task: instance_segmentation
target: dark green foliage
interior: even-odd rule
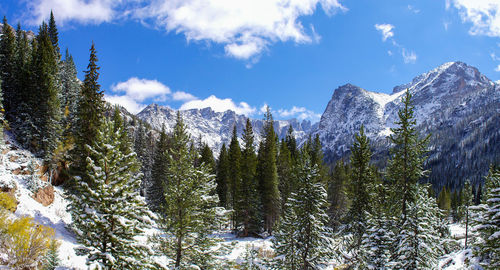
[[[362,125],[359,134],[355,134],[355,141],[351,148],[351,170],[349,188],[349,196],[352,200],[349,210],[346,216],[346,233],[352,233],[353,238],[348,248],[357,252],[361,244],[362,237],[367,228],[366,220],[367,221],[366,215],[370,210],[370,199],[368,187],[372,184],[373,178],[372,172],[370,166],[371,156],[370,145],[369,141],[364,132],[364,128]]]
[[[258,234],[261,230],[262,226],[262,208],[256,175],[257,160],[254,143],[254,135],[251,123],[249,119],[247,119],[243,137],[243,145],[241,163],[241,190],[239,214],[241,218],[242,231],[241,235],[246,236]]]
[[[216,174],[216,166],[215,161],[212,150],[211,149],[206,143],[203,143],[201,148],[200,151],[200,156],[199,160],[200,164],[204,164],[208,168],[210,173],[214,175]]]
[[[77,71],[72,57],[67,48],[66,51],[65,58],[62,62],[60,75],[61,89],[61,110],[63,113],[63,119],[62,123],[64,130],[64,137],[69,138],[75,130],[76,122],[77,108],[80,96],[81,87],[77,78]]]
[[[52,159],[52,155],[58,146],[62,131],[60,124],[61,116],[59,95],[60,93],[60,87],[58,79],[58,60],[55,55],[46,24],[42,22],[37,37],[37,45],[36,52],[33,64],[34,68],[33,78],[34,86],[32,90],[35,97],[43,97],[32,104],[33,117],[34,123],[37,128],[33,134],[34,140],[34,150],[40,153],[48,162],[55,163]]]
[[[58,249],[60,244],[57,240],[53,239],[50,244],[49,248],[46,255],[45,256],[45,261],[43,265],[43,270],[53,270],[60,265],[61,262],[59,258],[59,254]]]
[[[280,213],[280,196],[278,186],[278,179],[276,163],[277,149],[276,140],[276,136],[273,125],[273,119],[269,108],[268,106],[265,116],[265,123],[263,133],[263,140],[259,148],[258,154],[257,177],[259,181],[260,192],[262,197],[262,201],[264,213],[264,229],[271,235],[273,227],[278,220]]]
[[[3,22],[2,37],[0,40],[0,78],[2,82],[2,86],[4,97],[4,108],[6,112],[6,118],[9,122],[13,122],[13,111],[16,107],[16,96],[15,73],[15,60],[16,40],[14,29],[9,25],[6,17],[4,15]]]
[[[219,197],[220,205],[228,209],[228,194],[229,172],[229,163],[228,154],[224,143],[221,148],[217,165],[217,173],[216,180],[217,186],[216,190]]]
[[[398,127],[390,129],[393,133],[390,137],[390,141],[395,145],[390,149],[391,156],[387,170],[387,175],[389,180],[394,187],[395,211],[403,215],[403,222],[407,214],[407,206],[409,202],[413,202],[416,195],[415,190],[417,181],[425,176],[427,172],[423,169],[427,144],[429,137],[428,135],[423,139],[419,138],[416,128],[416,122],[414,114],[414,109],[411,102],[412,96],[408,89],[402,99],[403,107],[398,113],[399,119],[395,123]]]
[[[104,106],[103,93],[98,82],[99,74],[99,67],[96,65],[98,60],[94,44],[93,42],[90,51],[90,57],[88,66],[85,72],[85,78],[81,90],[81,96],[78,102],[77,119],[74,136],[75,138],[75,146],[72,152],[72,158],[73,162],[72,167],[73,174],[84,171],[86,166],[85,163],[86,157],[90,154],[85,147],[85,145],[92,145],[95,138],[102,123],[102,119],[104,114]]]
[[[349,166],[345,164],[343,160],[338,160],[333,169],[328,182],[328,200],[329,204],[328,215],[330,219],[330,227],[336,232],[341,224],[343,219],[349,208],[348,207],[350,204],[350,199],[347,193],[348,188],[350,171]]]
[[[61,57],[60,50],[58,43],[59,41],[58,36],[58,32],[53,13],[51,10],[48,28],[49,35],[52,46],[55,54],[57,58],[58,61]]]
[[[150,209],[154,211],[159,211],[164,201],[164,192],[163,188],[166,181],[166,172],[168,164],[166,153],[168,145],[168,139],[165,130],[164,126],[162,126],[160,137],[156,145],[155,153],[153,159],[153,164],[151,172],[151,181],[146,187],[146,198],[148,202]]]
[[[228,185],[229,191],[229,208],[233,209],[232,218],[232,226],[235,231],[238,230],[237,226],[239,222],[240,217],[238,216],[239,208],[238,202],[239,204],[241,194],[240,190],[241,182],[241,151],[240,146],[238,140],[236,126],[234,126],[233,131],[232,137],[229,148],[228,153],[229,175],[228,179],[229,179]]]
[[[218,206],[218,199],[215,193],[215,183],[213,177],[204,165],[198,168],[194,166],[196,152],[188,150],[189,138],[179,112],[172,136],[172,146],[167,150],[168,166],[166,172],[167,180],[164,184],[164,204],[159,221],[159,226],[163,233],[155,238],[159,250],[172,259],[171,266],[180,269],[194,268],[199,269],[214,269],[217,264],[216,256],[218,252],[217,243],[221,240],[210,235],[223,223],[224,211]]]
[[[277,159],[277,167],[278,179],[279,183],[278,185],[281,197],[281,206],[280,206],[283,211],[286,207],[287,203],[286,203],[292,192],[294,192],[296,187],[295,173],[294,170],[295,165],[292,161],[291,154],[287,144],[284,140],[282,140],[279,147],[279,153]]]

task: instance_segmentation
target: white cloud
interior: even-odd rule
[[[197,99],[196,97],[191,94],[181,91],[177,91],[172,94],[172,99],[176,101],[189,101]]]
[[[282,109],[278,110],[278,113],[280,117],[288,118],[293,117],[297,118],[300,120],[308,119],[314,122],[318,121],[320,119],[321,115],[307,109],[303,107],[299,107],[293,106],[292,109],[286,110],[287,109]]]
[[[314,14],[319,3],[326,14],[332,14],[338,10],[345,11],[346,9],[336,0],[238,0],[157,0],[147,4],[132,13],[135,18],[142,20],[151,20],[159,27],[163,28],[167,31],[173,31],[184,34],[188,41],[209,41],[223,45],[227,55],[240,59],[247,60],[259,54],[271,44],[280,41],[292,41],[296,43],[309,43],[316,39],[315,33],[307,33],[298,17]]]
[[[97,24],[111,21],[118,15],[114,9],[122,1],[106,0],[30,0],[32,1],[27,0],[27,5],[30,18],[28,21],[31,24],[38,24],[45,20],[47,20],[52,10],[58,24],[63,24],[68,21],[76,21],[85,24],[90,23]]]
[[[500,57],[498,56],[493,52],[491,54],[490,52],[490,57],[491,57],[493,61],[500,61]]]
[[[138,103],[137,101],[130,97],[125,95],[120,96],[116,95],[105,95],[104,97],[106,101],[107,101],[112,104],[115,104],[120,105],[125,108],[130,112],[134,114],[136,114],[146,107],[146,105]]]
[[[117,93],[122,93],[136,101],[141,102],[147,99],[152,98],[156,101],[164,101],[167,99],[167,95],[171,93],[171,90],[166,86],[160,82],[156,80],[140,79],[136,77],[132,77],[126,81],[118,83],[119,84],[112,85],[111,90]]]
[[[500,72],[500,65],[498,65],[495,69],[496,72]]]
[[[200,109],[209,107],[213,110],[217,112],[223,112],[229,110],[235,111],[238,114],[243,114],[249,116],[255,113],[256,109],[245,102],[235,103],[233,100],[228,98],[224,99],[220,99],[213,95],[212,95],[207,98],[202,100],[199,99],[186,102],[180,108],[180,110],[196,109]]]
[[[394,53],[390,50],[387,51],[387,52],[389,56],[392,56],[393,54]]]
[[[408,7],[408,10],[416,14],[420,13],[420,9],[418,9],[411,5],[406,6]]]
[[[394,32],[392,30],[394,29],[394,25],[388,24],[375,24],[375,26],[376,30],[380,31],[380,32],[382,35],[382,40],[385,42],[388,38],[392,38],[394,36]]]
[[[447,31],[449,27],[451,24],[452,23],[448,21],[444,21],[443,24],[445,31]]]
[[[472,35],[483,35],[495,37],[500,37],[500,0],[453,0],[455,9],[457,8],[463,21],[472,23],[472,26],[468,32]]]
[[[406,50],[404,47],[402,50],[402,53],[403,59],[406,64],[411,63],[415,63],[417,59],[417,54],[416,56],[415,52]]]

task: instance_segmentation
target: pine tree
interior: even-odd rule
[[[370,199],[368,187],[373,181],[373,177],[370,166],[371,155],[369,139],[365,135],[363,126],[361,126],[359,133],[355,135],[355,141],[351,148],[351,170],[349,191],[352,202],[346,217],[347,217],[345,228],[343,229],[343,233],[348,233],[352,235],[351,241],[349,241],[347,248],[352,254],[351,256],[354,261],[360,260],[357,257],[359,249],[361,245],[362,237],[367,228],[367,223],[366,213],[370,211],[369,207],[370,203]]]
[[[199,162],[200,160],[200,164],[204,164],[208,168],[210,173],[215,175],[216,173],[216,166],[215,161],[212,150],[211,149],[206,143],[203,143],[199,153],[200,157]]]
[[[168,151],[169,166],[166,172],[167,180],[164,186],[165,191],[164,195],[165,199],[161,217],[159,221],[159,226],[164,232],[156,237],[160,250],[168,257],[173,259],[172,266],[176,269],[196,268],[201,269],[212,269],[216,266],[217,245],[219,239],[210,235],[222,222],[224,212],[221,208],[217,207],[218,201],[217,195],[213,195],[215,190],[215,183],[213,177],[204,165],[198,168],[194,167],[195,153],[188,150],[189,137],[186,132],[180,113],[177,113],[177,121],[173,131],[172,146]]]
[[[58,267],[61,263],[60,259],[59,258],[59,254],[58,250],[60,245],[59,241],[52,239],[48,250],[46,255],[45,256],[45,261],[43,265],[43,270],[53,270]]]
[[[347,192],[350,172],[349,167],[345,164],[343,160],[338,160],[334,166],[328,182],[328,198],[329,206],[328,213],[330,221],[330,226],[336,233],[339,228],[344,217],[348,209],[350,202]]]
[[[362,237],[361,244],[359,251],[359,259],[355,262],[354,266],[359,268],[376,269],[386,269],[389,262],[393,245],[394,233],[392,231],[394,220],[388,211],[390,202],[388,199],[388,188],[381,182],[375,182],[369,184],[370,199],[371,197],[369,212],[366,212],[366,229]]]
[[[230,208],[233,210],[231,219],[232,223],[232,227],[235,232],[239,231],[238,224],[242,217],[239,216],[240,212],[240,205],[237,203],[240,201],[241,175],[241,150],[238,139],[236,125],[235,125],[233,129],[232,138],[229,147],[228,151],[229,177],[229,198]]]
[[[85,160],[90,154],[84,145],[92,145],[95,138],[101,125],[104,112],[104,106],[103,93],[98,82],[99,74],[99,68],[97,65],[97,57],[94,42],[90,49],[90,57],[88,66],[85,72],[85,78],[81,90],[81,96],[78,102],[77,119],[74,136],[75,138],[75,147],[72,152],[72,161],[73,159],[72,169],[73,175],[81,175],[81,172],[86,170]],[[84,181],[86,180],[84,175]]]
[[[143,236],[145,231],[150,225],[152,216],[148,211],[145,203],[138,193],[140,182],[139,164],[135,154],[127,143],[122,140],[123,128],[111,122],[105,121],[99,130],[92,146],[87,146],[87,151],[92,154],[86,159],[87,167],[85,173],[88,181],[76,181],[75,186],[77,193],[69,196],[71,202],[69,207],[73,220],[72,226],[78,242],[83,246],[77,249],[78,254],[88,254],[87,263],[94,267],[112,269],[152,269],[156,267],[148,261],[152,251],[148,247],[137,242],[137,237]]]
[[[5,119],[4,115],[5,111],[3,105],[3,94],[1,82],[0,80],[0,147],[3,147],[4,143],[4,133]]]
[[[34,123],[37,128],[34,135],[35,141],[35,151],[39,152],[51,166],[57,161],[52,160],[53,155],[60,142],[62,130],[60,125],[61,115],[59,98],[60,90],[58,78],[58,61],[55,56],[49,34],[47,25],[42,22],[37,37],[37,41],[36,56],[34,60],[34,81],[36,85],[34,89],[34,95],[43,98],[32,104],[33,116]]]
[[[217,165],[217,171],[216,180],[217,186],[216,190],[219,197],[220,206],[227,208],[229,208],[228,201],[228,193],[229,171],[229,165],[228,154],[224,142],[221,148]]]
[[[289,125],[289,126],[285,139],[286,144],[288,147],[292,161],[294,164],[296,162],[299,154],[297,146],[297,143],[294,135],[294,131],[292,125]]]
[[[264,216],[264,228],[267,233],[272,234],[272,230],[280,215],[280,197],[278,185],[278,179],[276,163],[276,155],[277,151],[276,140],[277,137],[274,130],[272,114],[271,113],[269,107],[266,108],[263,140],[259,149],[258,155],[257,176],[259,180],[259,184],[262,201]]]
[[[64,136],[68,137],[75,131],[76,121],[77,108],[80,96],[81,87],[79,81],[77,77],[77,70],[73,58],[68,49],[66,49],[65,58],[63,62],[62,62],[60,79],[61,83],[61,110],[63,113],[64,119],[63,117]]]
[[[289,200],[283,220],[279,224],[272,241],[275,248],[277,264],[281,266],[277,269],[318,269],[326,264],[332,255],[333,249],[333,241],[331,237],[331,230],[327,227],[328,217],[325,211],[328,207],[326,191],[320,181],[320,175],[317,166],[312,164],[306,153],[302,162],[298,178],[298,189]]]
[[[394,197],[396,206],[394,209],[396,215],[402,214],[403,222],[407,215],[407,207],[408,203],[413,202],[416,195],[415,189],[417,181],[421,178],[425,176],[427,172],[423,168],[425,158],[426,148],[429,138],[427,135],[424,139],[420,139],[416,129],[416,121],[414,115],[414,108],[412,104],[412,95],[408,89],[402,99],[403,108],[398,111],[398,115],[399,119],[395,123],[398,127],[390,129],[393,133],[389,138],[394,145],[390,150],[391,156],[387,170],[388,177],[395,189]]]
[[[472,187],[469,181],[467,181],[464,185],[463,189],[461,191],[461,197],[463,201],[459,211],[464,213],[461,215],[465,216],[465,238],[464,249],[468,249],[469,239],[470,216],[469,210],[471,204],[473,200]]]
[[[439,256],[443,255],[442,244],[440,230],[440,220],[443,215],[434,198],[428,196],[428,191],[429,187],[425,185],[416,184],[415,189],[415,198],[408,205],[407,214],[396,235],[396,248],[391,261],[389,265],[396,269],[431,269],[436,268]]]
[[[296,183],[295,176],[294,167],[297,167],[292,162],[291,154],[287,144],[283,139],[279,146],[279,151],[277,159],[277,167],[278,179],[279,183],[278,186],[280,191],[281,199],[281,206],[280,206],[283,212],[286,207],[286,202],[290,196],[295,190]]]
[[[478,234],[476,242],[477,249],[475,249],[475,255],[479,257],[481,265],[484,269],[500,269],[500,168],[491,167],[488,175],[485,180],[485,190],[483,194],[483,198],[481,204],[470,208],[475,212],[472,219],[473,230],[472,231]]]
[[[241,222],[243,227],[242,236],[256,235],[261,231],[262,225],[262,207],[258,190],[258,183],[256,177],[256,172],[257,160],[254,143],[254,135],[250,119],[247,118],[246,124],[243,136],[243,146],[241,162],[241,177],[242,181],[241,183],[240,210],[239,214],[242,218]]]
[[[52,46],[57,59],[58,60],[60,60],[61,57],[60,50],[58,43],[59,41],[58,36],[58,32],[56,24],[53,13],[51,10],[48,28],[49,35]]]
[[[2,81],[2,85],[4,97],[4,108],[6,112],[6,118],[9,122],[13,122],[13,117],[12,113],[15,108],[17,104],[14,103],[15,99],[16,92],[15,85],[15,53],[16,43],[14,29],[9,25],[6,17],[4,15],[3,22],[2,35],[0,41],[0,80]]]
[[[160,211],[164,201],[164,192],[163,188],[166,181],[166,172],[168,164],[166,153],[168,145],[167,139],[168,141],[167,135],[165,132],[165,128],[166,127],[162,126],[160,137],[157,143],[151,172],[151,181],[146,187],[146,198],[148,202],[150,209],[156,212]]]

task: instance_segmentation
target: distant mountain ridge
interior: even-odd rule
[[[335,90],[321,118],[318,129],[312,133],[320,136],[327,160],[334,161],[346,156],[353,141],[353,136],[364,124],[367,134],[371,138],[376,160],[388,157],[387,149],[389,144],[387,136],[391,134],[390,128],[395,127],[394,122],[398,119],[397,112],[402,107],[401,97],[407,88],[413,95],[413,102],[418,129],[422,133],[431,134],[430,155],[428,166],[434,168],[431,177],[433,182],[451,181],[450,186],[460,185],[464,178],[476,178],[487,171],[488,164],[500,160],[500,85],[492,81],[480,73],[476,68],[461,62],[449,62],[416,77],[409,83],[394,87],[392,95],[372,92],[350,84],[339,87]],[[451,180],[449,176],[462,179],[458,181]],[[437,178],[446,176],[446,180]],[[478,159],[485,159],[480,163]]]
[[[206,143],[217,153],[224,142],[228,147],[231,138],[234,125],[236,124],[238,136],[241,138],[246,122],[247,117],[243,115],[237,114],[234,111],[228,110],[224,112],[216,112],[210,108],[182,110],[180,112],[187,128],[187,131],[195,141],[201,136],[201,140]],[[152,103],[136,115],[137,117],[150,125],[155,129],[160,130],[164,124],[166,132],[172,131],[175,124],[177,111],[167,106],[162,106]],[[290,120],[275,120],[274,123],[275,130],[280,139],[286,136],[289,127],[291,124],[294,130],[294,135],[299,141],[303,140],[317,128],[318,123],[314,124],[306,120],[300,122],[295,118]],[[264,120],[256,119],[250,119],[255,134],[256,144],[258,144],[262,138],[261,134],[264,126]]]
[[[371,140],[375,162],[383,167],[388,156],[389,141],[388,137],[398,118],[397,113],[402,106],[401,98],[407,88],[412,93],[418,130],[423,134],[432,134],[431,139],[428,167],[432,168],[431,179],[436,185],[460,186],[465,178],[478,182],[487,171],[489,164],[500,161],[500,84],[492,81],[482,74],[477,69],[462,62],[449,62],[416,77],[411,82],[394,87],[391,94],[372,92],[351,84],[346,84],[335,89],[331,99],[328,103],[319,123],[312,124],[308,121],[288,120],[275,120],[274,125],[279,138],[284,138],[290,124],[300,145],[310,136],[319,135],[322,143],[326,161],[330,163],[342,158],[347,158],[355,134],[363,124],[367,134]],[[246,116],[237,114],[232,111],[216,112],[209,108],[180,111],[189,133],[195,141],[199,137],[218,153],[223,142],[228,144],[235,124],[240,138],[245,125]],[[136,116],[159,131],[164,123],[167,133],[173,129],[177,111],[168,107],[151,104]],[[256,139],[256,144],[260,143],[263,120],[251,119]]]

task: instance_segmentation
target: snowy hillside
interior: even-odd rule
[[[236,124],[238,136],[241,137],[246,121],[247,117],[243,115],[237,115],[234,111],[216,112],[209,108],[202,109],[193,109],[180,111],[187,128],[188,133],[196,140],[201,137],[202,141],[208,144],[217,155],[223,143],[229,144],[231,138],[234,125]],[[149,124],[157,130],[161,130],[162,125],[165,125],[166,132],[172,131],[175,124],[177,111],[166,106],[162,106],[155,104],[151,104],[136,115],[142,120]],[[317,125],[305,120],[301,122],[295,119],[289,120],[278,120],[274,121],[275,130],[280,138],[285,138],[290,124],[293,127],[295,136],[299,141],[305,139],[309,133],[317,127]],[[261,133],[264,125],[264,121],[259,119],[251,119],[252,124],[256,139],[257,145],[262,138]]]

